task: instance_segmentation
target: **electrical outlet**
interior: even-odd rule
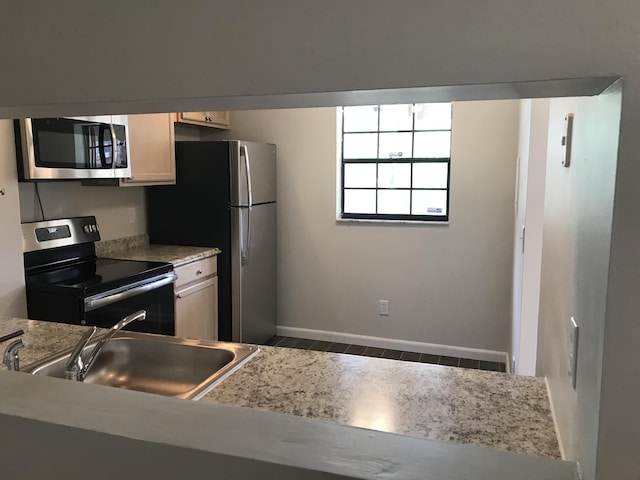
[[[379,300],[379,315],[384,316],[388,316],[389,314],[389,301],[387,300]]]
[[[570,378],[572,386],[575,390],[576,387],[577,369],[578,340],[579,336],[578,337],[579,328],[576,321],[574,317],[570,317],[569,332],[569,363],[568,374]]]
[[[136,208],[134,207],[129,207],[128,210],[128,220],[130,224],[132,224],[136,223]]]

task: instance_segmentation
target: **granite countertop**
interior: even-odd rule
[[[14,332],[21,329],[25,332],[21,338],[26,342],[26,347],[19,351],[20,365],[23,367],[48,357],[57,352],[74,347],[88,328],[84,326],[15,318],[0,317],[0,336]],[[0,347],[0,353],[5,351],[6,343],[2,343]],[[4,365],[0,363],[0,370],[7,370]]]
[[[96,252],[99,257],[130,260],[153,261],[171,263],[175,267],[220,254],[221,250],[214,247],[206,247],[184,246],[149,244],[149,237],[145,235],[139,235],[137,236],[99,242],[96,245]]]
[[[334,353],[261,346],[261,351],[247,364],[206,395],[200,401],[260,409],[319,419],[342,424],[450,442],[483,446],[514,452],[557,458],[560,454],[544,379],[492,372]]]
[[[510,451],[554,458],[560,457],[544,379],[442,366],[333,353],[261,346],[260,351],[247,363],[202,398],[200,402],[252,408],[318,419],[335,423],[455,443],[470,444]],[[0,318],[0,336],[22,328],[27,346],[20,353],[21,365],[26,366],[76,344],[87,327],[12,318]]]

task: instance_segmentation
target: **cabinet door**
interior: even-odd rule
[[[191,284],[175,292],[175,322],[176,336],[197,339],[217,340],[218,334],[217,330],[218,318],[218,277],[212,277],[203,281]]]
[[[230,129],[230,116],[228,111],[209,111],[207,112],[179,112],[177,115],[177,121],[183,123],[198,125],[223,129]]]
[[[122,185],[129,185],[133,186],[150,185],[175,184],[175,155],[173,114],[142,114],[140,115],[129,115],[129,138],[132,173],[132,177],[122,181]]]

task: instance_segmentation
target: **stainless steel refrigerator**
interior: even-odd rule
[[[219,247],[222,251],[218,258],[219,293],[218,324],[219,339],[253,343],[262,343],[275,334],[276,322],[276,145],[239,141],[196,142],[176,142],[176,185],[146,187],[148,232],[152,243]]]

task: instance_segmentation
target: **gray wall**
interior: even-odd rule
[[[95,215],[99,225],[102,240],[107,240],[146,233],[146,217],[143,187],[101,187],[83,186],[80,182],[71,181],[67,182],[39,183],[39,189],[46,220],[76,216]],[[37,202],[33,183],[23,183],[19,185],[20,201],[20,217],[22,222],[41,221],[41,213]],[[129,223],[129,208],[134,208],[136,212],[136,223]]]
[[[611,225],[620,109],[620,91],[593,98],[551,100],[549,116],[549,135],[545,197],[538,364],[538,373],[547,377],[562,443],[566,456],[580,460],[587,478],[595,478],[595,465],[590,461],[596,454],[597,444],[592,433],[598,430],[599,397],[603,339]],[[578,364],[576,390],[572,386],[567,372],[569,367],[569,320],[573,315],[579,326]],[[572,162],[569,168],[562,167],[563,151],[560,140],[563,134],[564,116],[574,112],[574,135],[572,145]]]
[[[519,104],[516,100],[490,102],[459,102],[454,104],[451,171],[450,225],[391,225],[335,222],[339,179],[337,172],[337,111],[333,108],[233,112],[230,137],[276,143],[278,153],[278,325],[301,328],[500,351],[508,350],[511,290],[513,211]],[[388,317],[378,315],[378,299],[390,300],[390,313]]]
[[[20,2],[4,2],[0,8],[0,44],[12,46],[0,52],[3,74],[0,78],[0,114],[6,117],[35,115],[163,111],[258,108],[271,106],[333,105],[403,99],[397,88],[454,85],[493,84],[492,88],[435,89],[433,97],[423,91],[428,98],[483,98],[487,91],[510,98],[525,95],[551,96],[556,82],[534,86],[522,84],[506,88],[500,83],[610,76],[625,77],[606,305],[594,305],[605,312],[601,390],[578,402],[578,409],[600,394],[599,430],[589,429],[577,441],[598,444],[597,456],[584,460],[600,479],[640,477],[640,416],[636,415],[640,397],[640,362],[633,362],[640,340],[640,326],[636,318],[640,303],[637,287],[640,282],[640,216],[636,213],[640,200],[640,135],[640,65],[637,61],[637,39],[640,35],[640,2],[612,0],[605,5],[595,0],[516,2],[501,0],[473,2],[355,0],[351,2],[332,0],[314,3],[273,0],[265,7],[263,0],[156,2],[152,5],[116,0],[101,4],[70,0],[52,7],[46,0]],[[11,232],[17,229],[10,218],[3,227]],[[312,97],[297,96],[306,92],[326,92]],[[74,57],[60,55],[73,45]],[[15,257],[19,252],[5,251],[2,256]],[[93,42],[78,42],[78,38],[93,38]]]
[[[24,317],[27,311],[24,283],[22,252],[21,235],[19,228],[20,220],[19,197],[17,179],[17,172],[15,166],[15,147],[13,133],[13,122],[6,120],[0,120],[0,187],[4,192],[0,197],[0,230],[0,261],[2,265],[0,272],[0,315]]]

